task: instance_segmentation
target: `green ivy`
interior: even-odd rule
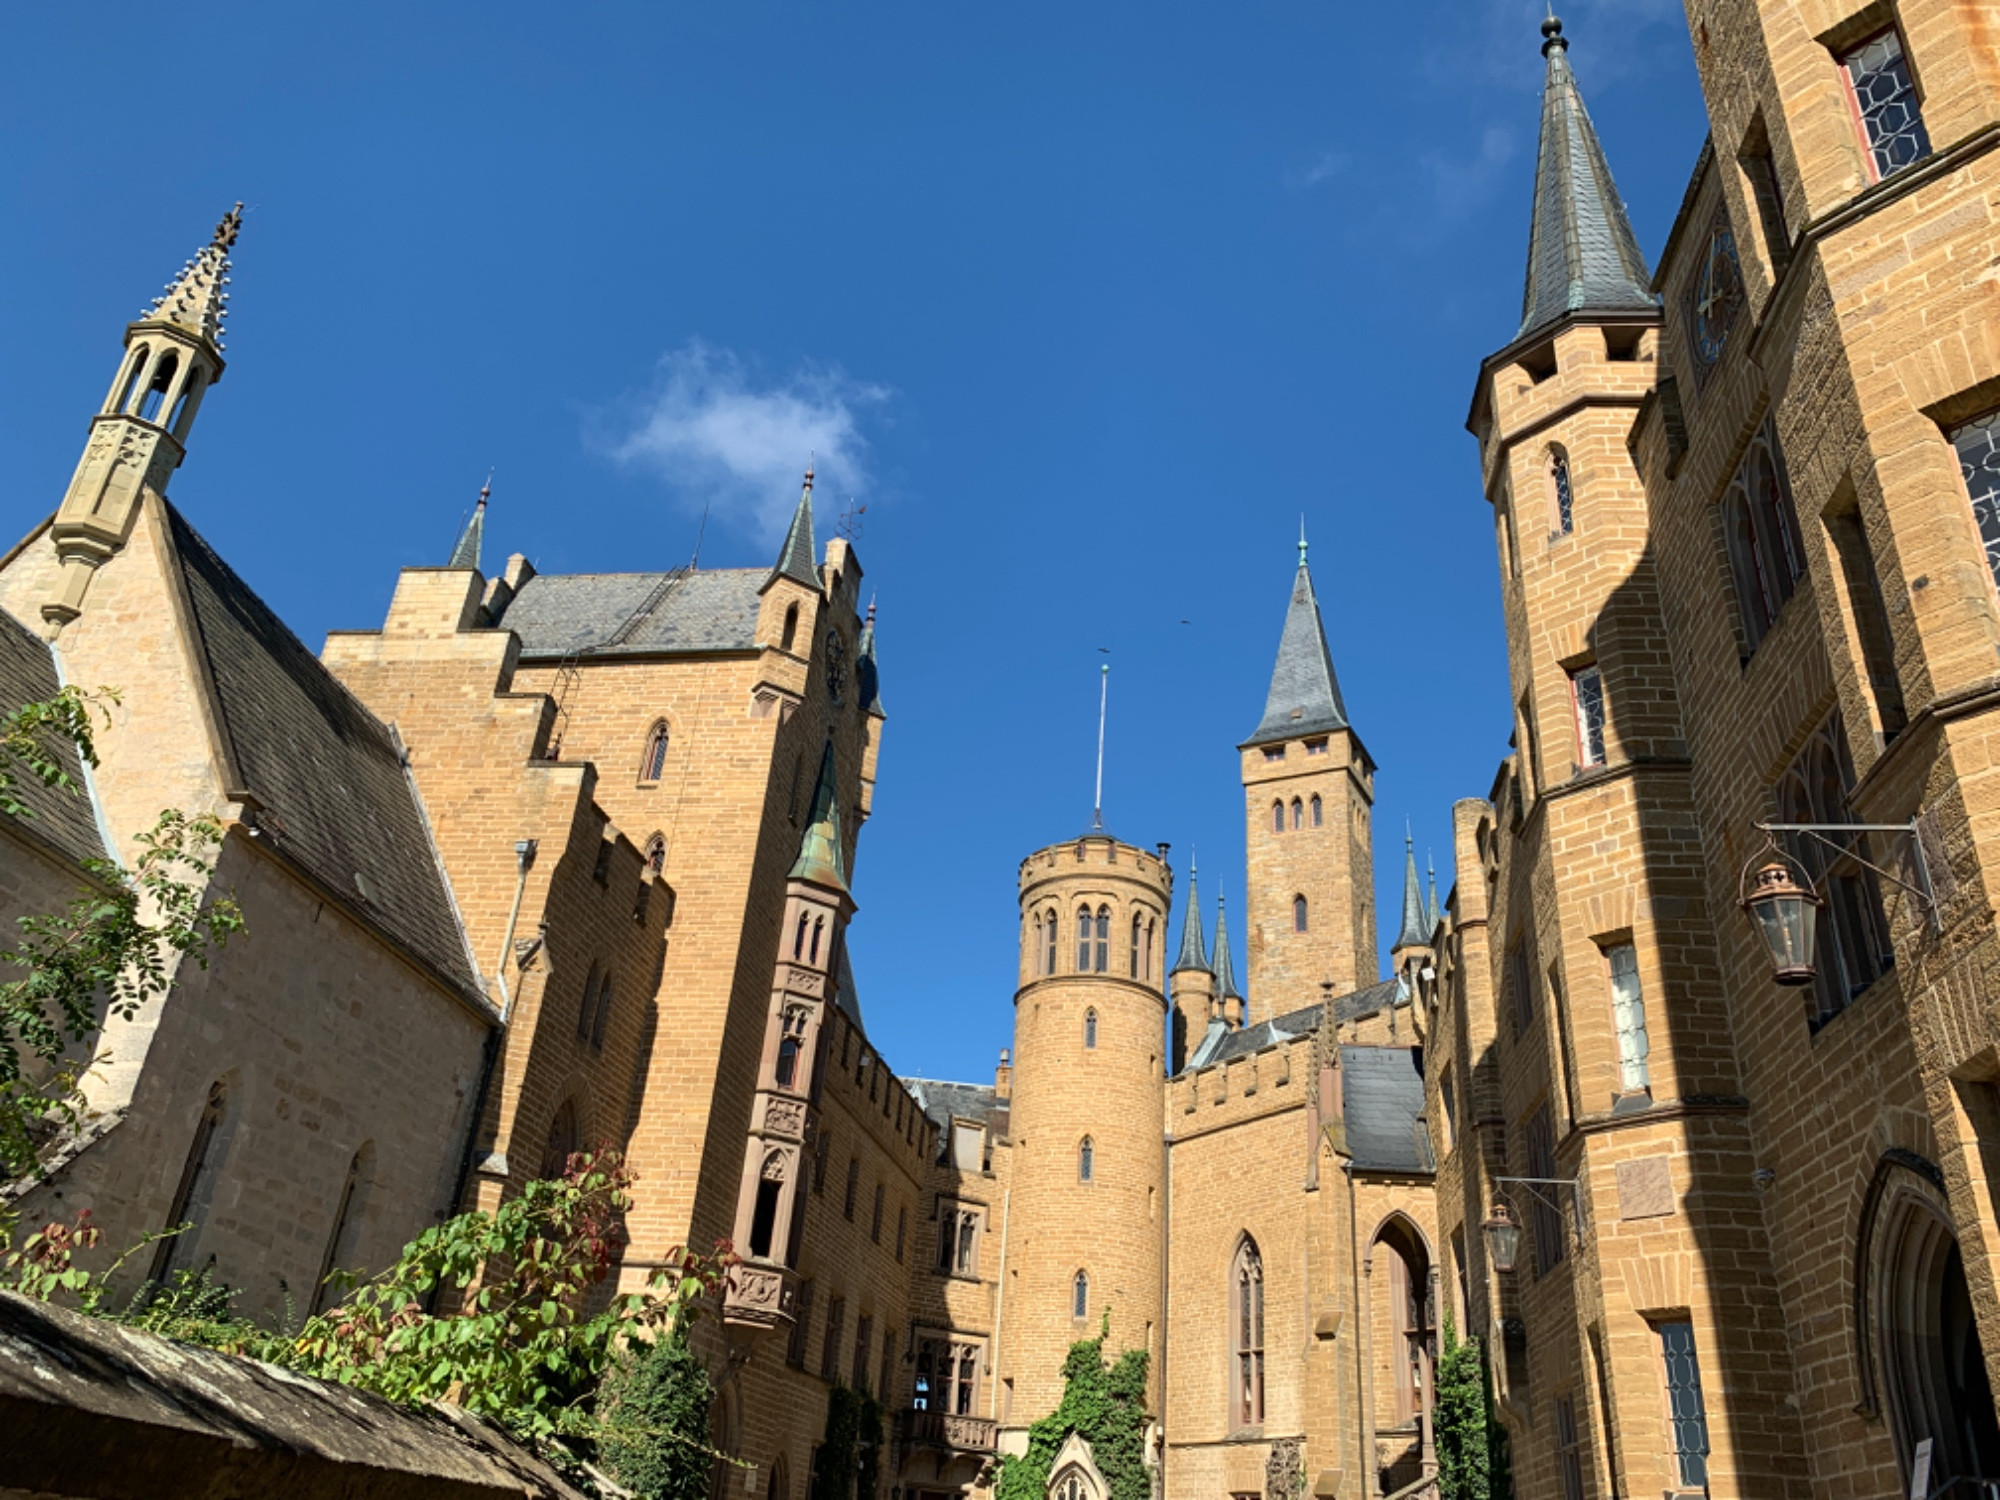
[[[809,1500],[854,1500],[857,1458],[862,1412],[861,1394],[836,1380],[830,1390],[823,1438],[815,1456],[809,1491]]]
[[[1056,1411],[1030,1426],[1026,1454],[1000,1459],[994,1500],[1045,1500],[1055,1457],[1072,1431],[1081,1435],[1091,1446],[1093,1459],[1108,1484],[1110,1500],[1150,1500],[1153,1486],[1145,1462],[1147,1351],[1139,1349],[1126,1350],[1108,1367],[1102,1355],[1109,1331],[1107,1318],[1098,1338],[1073,1343],[1063,1365],[1064,1392]]]
[[[1507,1434],[1494,1409],[1484,1351],[1477,1337],[1458,1340],[1451,1311],[1447,1305],[1443,1317],[1443,1347],[1434,1378],[1434,1430],[1440,1500],[1505,1500],[1512,1492],[1507,1450]]]
[[[714,1391],[705,1368],[691,1346],[684,1325],[679,1325],[644,1351],[613,1384],[608,1399],[600,1398],[602,1425],[597,1447],[604,1463],[619,1484],[641,1500],[706,1500],[714,1464],[706,1440]]]

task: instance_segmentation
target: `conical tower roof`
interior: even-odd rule
[[[1427,880],[1428,886],[1426,908],[1426,931],[1434,937],[1441,920],[1441,907],[1437,894],[1434,866],[1427,851]]]
[[[799,855],[789,873],[790,878],[805,880],[847,894],[838,800],[836,763],[833,746],[830,740],[825,748],[808,824],[802,839]]]
[[[1551,15],[1542,26],[1547,64],[1521,336],[1550,325],[1574,312],[1641,312],[1655,309],[1647,266],[1567,60],[1567,44],[1560,20]]]
[[[223,346],[229,294],[224,288],[228,285],[231,266],[228,256],[240,232],[243,206],[239,201],[217,224],[210,242],[185,264],[178,275],[142,315],[141,322],[166,322],[209,341],[219,352]]]
[[[801,496],[776,563],[766,585],[780,577],[789,578],[808,587],[818,587],[812,505],[813,471],[809,466],[804,476]]]
[[[1222,1002],[1232,998],[1244,999],[1235,979],[1226,928],[1226,914],[1224,897],[1218,896],[1218,920],[1213,961],[1213,971],[1217,979],[1216,998]]]
[[[879,691],[879,667],[877,662],[875,629],[876,605],[871,597],[857,649],[856,682],[859,695],[859,706],[862,711],[882,712]]]
[[[1255,744],[1349,727],[1306,560],[1307,545],[1302,532],[1295,578],[1263,718],[1246,744]]]
[[[1406,864],[1400,929],[1393,948],[1403,948],[1428,945],[1430,936],[1413,849],[1413,839],[1406,834]]]
[[[463,530],[454,548],[447,567],[480,570],[484,522],[490,491],[490,476],[488,483],[482,487],[473,513]]]
[[[1183,939],[1177,959],[1170,973],[1189,971],[1212,972],[1205,947],[1197,884],[1197,868],[1191,860],[1187,903],[1184,915]]]

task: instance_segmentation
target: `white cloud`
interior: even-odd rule
[[[1295,192],[1304,191],[1344,174],[1350,162],[1347,154],[1339,151],[1325,150],[1306,166],[1288,170],[1285,175],[1286,186]]]
[[[781,379],[769,380],[737,354],[696,339],[661,358],[659,380],[650,392],[631,399],[601,422],[600,444],[616,462],[657,474],[680,507],[695,514],[708,505],[712,521],[733,525],[775,545],[796,507],[801,475],[810,458],[817,472],[816,494],[827,498],[867,495],[869,445],[861,430],[862,416],[890,399],[887,387],[854,379],[837,366],[806,361]]]

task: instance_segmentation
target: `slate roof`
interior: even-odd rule
[[[81,761],[72,742],[59,738],[45,742],[75,784],[74,792],[51,787],[19,767],[14,767],[16,796],[32,815],[16,823],[62,855],[76,861],[107,856],[83,781]],[[11,712],[27,703],[48,700],[60,690],[60,681],[49,645],[8,613],[0,610],[0,711]]]
[[[927,1117],[936,1123],[943,1141],[948,1142],[950,1122],[953,1117],[981,1120],[995,1136],[1008,1134],[1011,1105],[998,1099],[994,1086],[905,1077],[903,1082]]]
[[[1226,928],[1226,905],[1219,896],[1218,905],[1218,918],[1212,963],[1217,982],[1216,997],[1220,1002],[1230,998],[1245,999],[1237,986]]]
[[[171,505],[167,507],[196,637],[214,687],[220,730],[244,787],[260,803],[259,826],[274,847],[348,902],[393,941],[470,997],[482,994],[403,756],[387,727],[356,700]]]
[[[1432,934],[1414,860],[1413,842],[1406,837],[1406,865],[1400,930],[1392,947],[1399,948],[1428,945]]]
[[[813,476],[809,469],[805,477],[802,495],[790,524],[776,563],[765,583],[781,577],[789,578],[810,588],[817,588],[819,583],[815,559],[816,550],[811,499]]]
[[[1434,1173],[1435,1163],[1422,1119],[1425,1103],[1421,1048],[1345,1045],[1340,1048],[1345,1139],[1355,1169],[1425,1174]]]
[[[1303,544],[1263,718],[1245,746],[1349,727],[1306,561]]]
[[[1570,68],[1560,22],[1551,16],[1542,26],[1547,65],[1522,321],[1521,337],[1577,311],[1638,312],[1655,310],[1648,269]]]
[[[1322,1007],[1318,1003],[1256,1024],[1224,1031],[1210,1043],[1207,1038],[1188,1063],[1190,1069],[1253,1054],[1292,1039],[1312,1034],[1319,1027]],[[1392,978],[1334,998],[1336,1023],[1343,1023],[1373,1015],[1396,1001],[1399,991],[1399,982]]]
[[[1187,903],[1184,912],[1183,938],[1178,957],[1171,972],[1176,973],[1187,971],[1212,972],[1205,948],[1195,869],[1191,863]]]
[[[480,570],[484,524],[487,502],[486,496],[484,491],[454,548],[447,567]]]
[[[521,640],[523,658],[562,658],[587,649],[600,656],[754,650],[760,588],[769,574],[755,568],[700,571],[538,575],[528,579],[491,623],[512,630]]]

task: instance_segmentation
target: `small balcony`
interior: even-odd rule
[[[793,1323],[799,1280],[797,1273],[781,1266],[746,1262],[729,1269],[723,1300],[723,1319],[727,1324],[757,1328],[789,1327]]]
[[[896,1439],[904,1448],[927,1447],[968,1454],[992,1454],[996,1449],[997,1425],[996,1421],[938,1411],[911,1408],[898,1412],[896,1418]]]

